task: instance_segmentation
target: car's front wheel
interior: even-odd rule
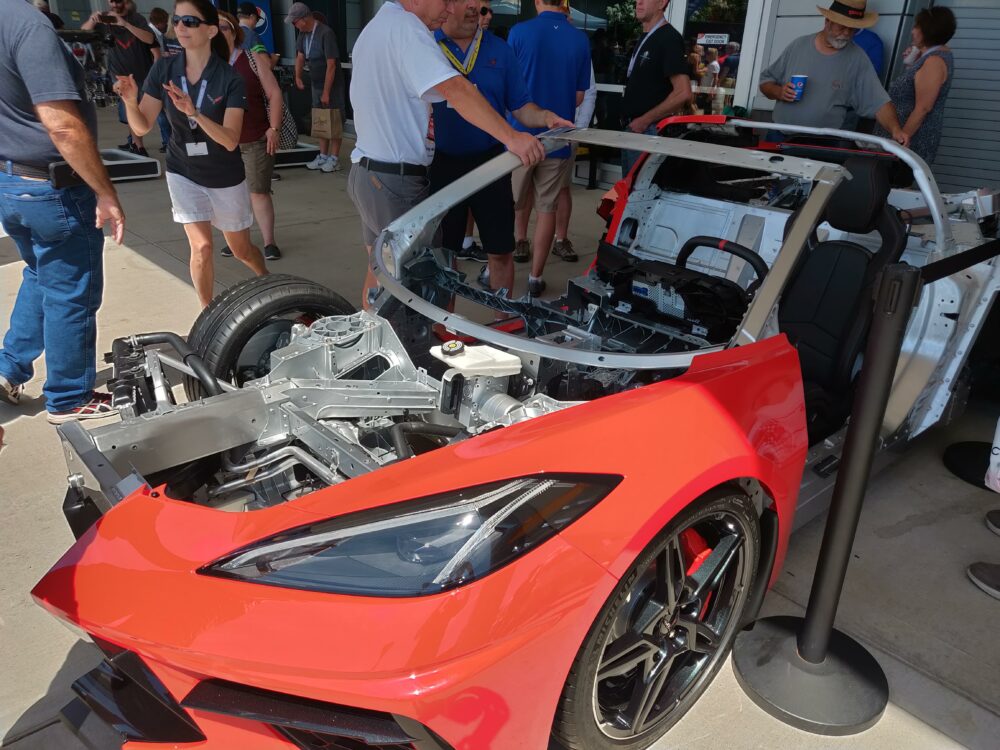
[[[231,287],[212,300],[195,321],[188,336],[188,343],[203,359],[211,372],[217,377],[238,386],[250,380],[262,377],[270,370],[270,353],[289,343],[294,323],[310,324],[323,317],[337,315],[349,315],[355,312],[355,307],[338,294],[314,281],[286,274],[273,274],[245,280]],[[196,378],[185,376],[184,383],[189,400],[196,400],[206,395],[200,382]]]
[[[759,521],[750,498],[734,489],[720,489],[687,507],[649,544],[626,573],[596,619],[573,664],[562,695],[553,730],[555,737],[571,750],[639,750],[652,744],[680,719],[704,691],[728,654],[749,598],[757,570],[760,547]]]

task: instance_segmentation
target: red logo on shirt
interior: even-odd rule
[[[131,47],[135,37],[130,37],[126,43],[121,40],[116,38],[117,45],[126,50]]]
[[[224,96],[220,96],[218,97],[210,97],[212,100],[214,104],[218,104]]]

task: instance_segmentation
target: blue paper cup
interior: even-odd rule
[[[802,99],[805,87],[808,79],[808,75],[794,75],[790,77],[790,81],[794,88],[795,92],[795,96],[794,101],[799,101]]]

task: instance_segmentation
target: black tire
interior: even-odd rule
[[[553,735],[569,750],[642,750],[657,741],[680,719],[708,687],[729,653],[750,596],[759,563],[760,535],[758,518],[751,500],[735,487],[723,487],[711,492],[679,513],[638,556],[598,615],[580,649],[566,681],[553,726]],[[662,599],[670,600],[669,591],[677,591],[673,616],[666,615],[672,607],[659,606],[657,598],[659,572],[669,570],[668,551],[674,550],[683,559],[681,536],[688,528],[702,534],[712,551],[701,563],[705,571],[682,572],[673,579],[685,581],[681,588],[664,587]],[[687,586],[715,568],[721,570],[717,588]],[[717,617],[725,621],[719,623],[719,632],[697,630],[690,649],[684,650],[693,622],[713,626]],[[650,706],[646,719],[628,715],[634,706]],[[737,548],[730,561],[718,567],[726,548]],[[705,594],[682,605],[688,595],[696,590]],[[660,688],[642,689],[656,684],[658,673],[663,681]],[[599,667],[611,675],[598,680]],[[638,625],[648,621],[648,636]]]
[[[305,317],[310,320],[333,315],[348,315],[356,312],[355,307],[338,294],[316,282],[286,274],[272,274],[246,280],[229,288],[212,300],[195,321],[188,336],[188,343],[204,360],[210,371],[218,378],[239,385],[246,379],[236,369],[244,350],[253,337],[268,327],[278,332],[290,330],[297,317]],[[199,380],[185,375],[184,385],[188,398],[195,401],[205,395]],[[262,362],[254,369],[256,378],[266,374],[266,366]]]

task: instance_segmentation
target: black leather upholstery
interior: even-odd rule
[[[878,160],[859,157],[853,157],[845,162],[844,166],[851,175],[853,179],[843,181],[838,187],[827,206],[825,218],[834,228],[851,233],[865,234],[875,230],[878,219],[885,207],[890,188],[889,179],[889,168],[887,164]]]
[[[844,384],[845,357],[854,346],[844,346],[846,337],[851,330],[865,286],[868,266],[871,259],[869,252],[853,242],[821,242],[810,255],[783,296],[779,312],[780,327],[798,349],[804,379],[832,389],[840,389]]]
[[[836,229],[860,234],[877,231],[881,239],[880,248],[874,253],[857,243],[839,240],[820,242],[810,249],[786,288],[779,307],[779,326],[798,350],[806,387],[811,443],[838,429],[848,414],[855,367],[864,348],[871,322],[874,286],[879,274],[890,263],[898,261],[906,245],[905,229],[896,212],[886,201],[889,193],[889,163],[855,156],[844,164],[854,178],[841,184],[828,205],[824,217]]]

